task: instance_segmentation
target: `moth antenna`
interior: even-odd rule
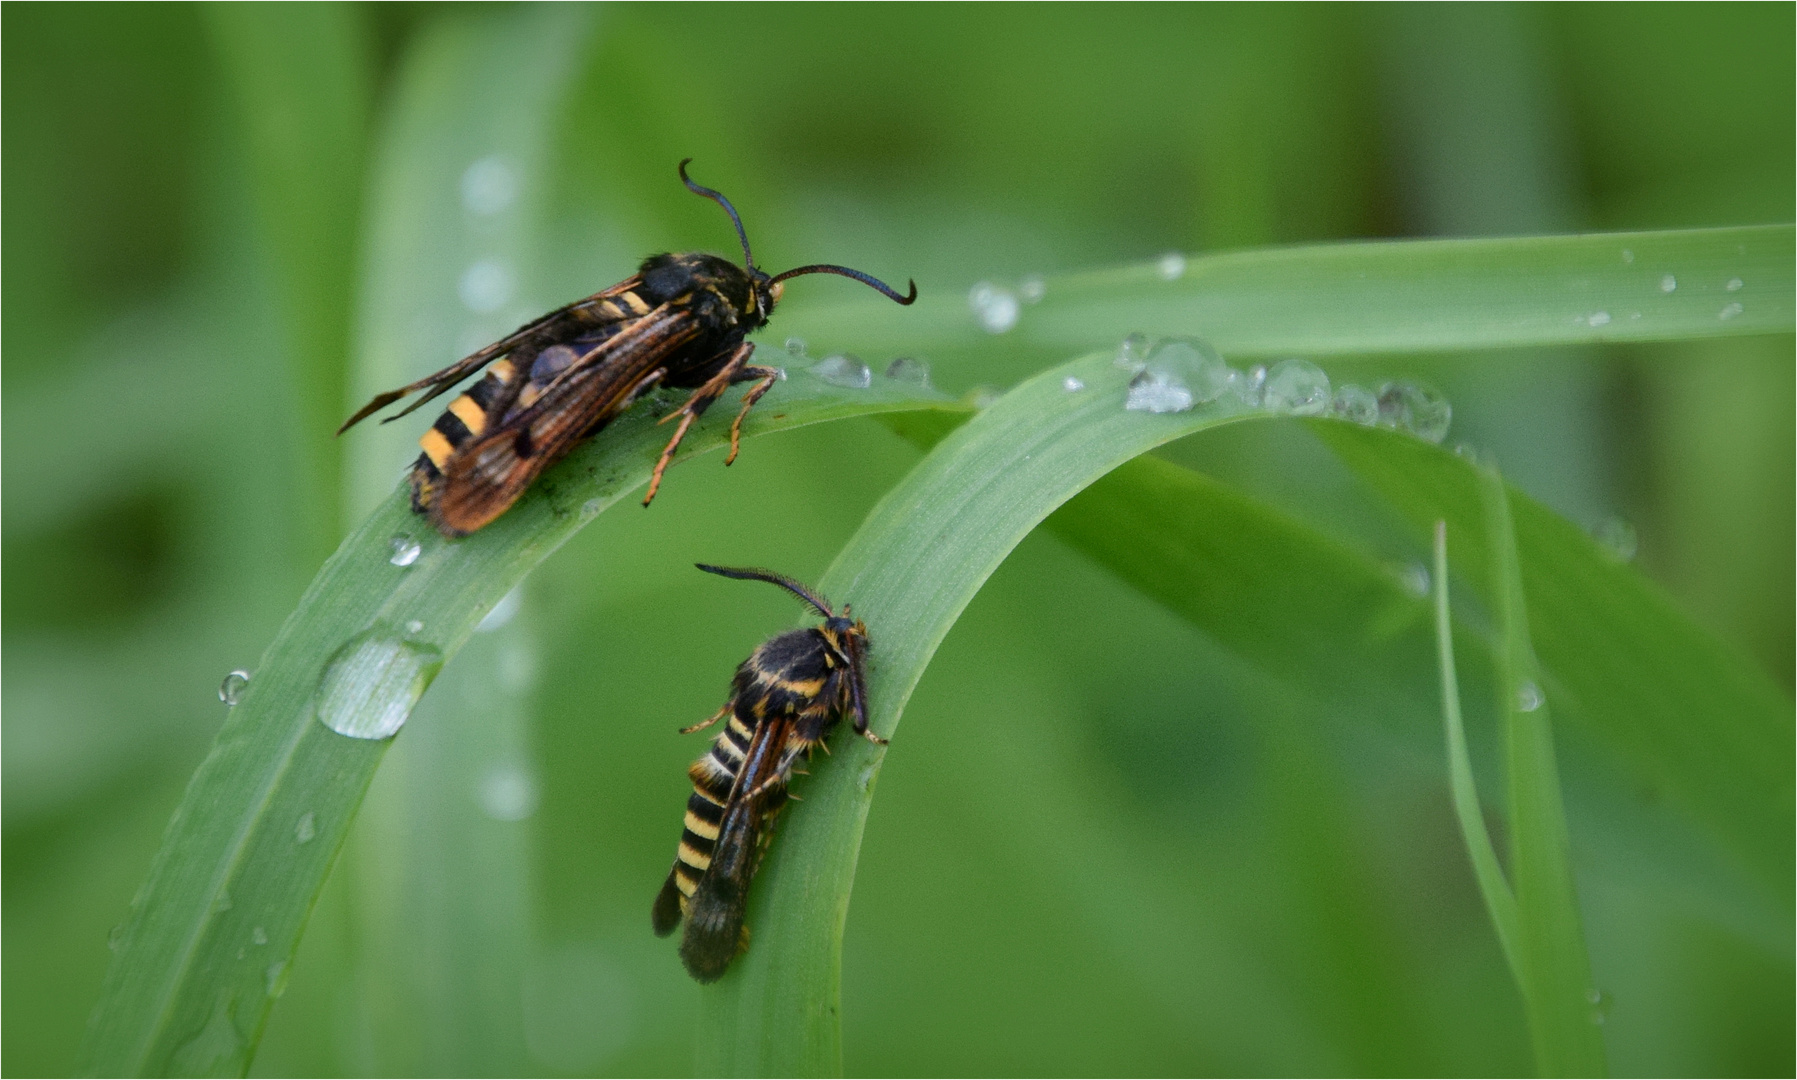
[[[745,267],[749,269],[754,267],[748,239],[738,213],[728,199],[718,191],[696,184],[687,176],[686,167],[693,159],[689,157],[681,161],[678,167],[679,175],[686,187],[694,193],[715,201],[725,209],[731,219],[738,234],[745,259]]]
[[[766,582],[788,590],[821,613],[827,619],[835,616],[826,600],[807,587],[793,579],[768,570],[756,568],[734,568],[694,563],[702,571],[737,580],[757,580]]]
[[[772,278],[770,283],[777,283],[793,277],[815,273],[830,273],[854,279],[870,286],[901,305],[910,305],[917,299],[917,289],[914,280],[909,281],[909,295],[902,295],[880,280],[869,275],[846,267],[830,264],[813,264],[786,271]]]

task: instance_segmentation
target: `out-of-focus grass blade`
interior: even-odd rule
[[[1548,701],[1530,643],[1528,617],[1507,490],[1496,468],[1482,469],[1481,490],[1492,557],[1492,582],[1498,593],[1498,689],[1504,733],[1512,869],[1516,917],[1514,946],[1506,951],[1519,966],[1539,1071],[1548,1076],[1598,1076],[1607,1073],[1601,1031],[1593,1019],[1596,1002],[1571,866],[1570,843],[1561,794]]]
[[[1456,815],[1485,905],[1509,965],[1520,986],[1523,970],[1517,944],[1519,936],[1516,900],[1504,875],[1486,826],[1474,780],[1464,727],[1453,649],[1448,590],[1447,523],[1438,521],[1435,528],[1434,565],[1435,631],[1440,674],[1440,686],[1451,791]]]
[[[289,442],[299,450],[300,474],[294,478],[295,497],[305,500],[308,512],[297,519],[307,530],[306,571],[330,553],[341,538],[339,501],[340,447],[332,437],[343,405],[355,267],[358,208],[363,192],[362,160],[372,87],[372,48],[357,12],[347,5],[321,4],[266,7],[213,6],[203,9],[225,72],[248,162],[259,237],[272,259],[282,333],[242,345],[262,349],[271,340],[284,342],[297,410]]]
[[[1174,438],[1260,413],[1230,395],[1183,413],[1154,414],[1124,409],[1128,376],[1105,354],[1073,361],[1027,380],[947,438],[881,500],[819,584],[834,602],[847,603],[868,623],[874,658],[870,686],[872,728],[889,736],[931,656],[967,603],[1015,545],[1056,507],[1125,461]],[[841,1071],[839,1012],[841,940],[859,844],[883,753],[860,740],[844,739],[800,791],[806,801],[785,822],[757,883],[749,914],[755,943],[718,985],[705,989],[700,1071],[721,1075],[821,1075]]]
[[[360,1067],[382,1075],[509,1075],[527,1071],[522,986],[530,956],[531,884],[526,825],[532,793],[526,696],[533,644],[527,628],[516,622],[472,639],[374,781],[344,861],[358,945],[354,956]],[[369,243],[355,382],[365,392],[410,382],[446,364],[474,338],[492,338],[562,298],[542,297],[531,269],[539,264],[555,123],[580,52],[590,36],[591,9],[570,5],[446,11],[414,39],[398,77],[375,169],[370,218],[381,223]],[[348,437],[352,466],[347,504],[362,505],[387,494],[399,461],[414,455],[420,419],[376,433],[358,430]],[[505,274],[515,275],[517,296],[497,314],[473,310],[503,299]],[[507,70],[504,80],[469,79],[469,71]],[[519,610],[517,594],[497,614]]]
[[[1004,328],[997,343],[1052,356],[1113,342],[1130,332],[1197,335],[1232,357],[1406,352],[1698,338],[1789,331],[1794,318],[1793,227],[1776,225],[1720,229],[1510,238],[1355,243],[1254,250],[1193,257],[1171,256],[1151,265],[1049,277],[1039,303],[1023,303],[1015,293],[983,306],[984,324],[967,294],[922,283],[919,303],[899,314],[860,297],[830,307],[792,304],[782,327],[811,341],[899,351],[962,349],[995,342],[988,326]]]
[[[1688,813],[1785,905],[1791,904],[1793,740],[1791,702],[1761,670],[1693,623],[1658,588],[1575,526],[1517,491],[1510,490],[1522,585],[1530,599],[1527,624],[1542,674],[1537,681],[1563,721],[1583,727],[1610,749],[1645,788]],[[1421,538],[1442,518],[1459,541],[1461,568],[1491,565],[1477,467],[1460,457],[1416,440],[1346,424],[1316,424],[1318,434],[1416,526]]]
[[[643,483],[668,434],[655,421],[678,403],[660,396],[627,414],[543,478],[511,511],[473,537],[447,542],[410,511],[406,494],[396,491],[349,537],[327,563],[258,665],[253,679],[188,788],[116,947],[85,1049],[85,1068],[97,1074],[236,1074],[245,1070],[315,900],[388,740],[345,737],[319,721],[325,713],[337,729],[381,730],[403,720],[444,661],[456,654],[483,616],[581,525]],[[801,373],[773,388],[745,425],[745,436],[882,411],[957,407],[917,385],[880,378],[866,389],[844,389]],[[734,411],[727,400],[692,430],[681,460],[722,446]]]

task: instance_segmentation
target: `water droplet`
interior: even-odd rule
[[[1451,404],[1437,391],[1430,387],[1407,381],[1382,384],[1378,396],[1379,421],[1402,428],[1431,443],[1440,444],[1450,428],[1452,414]]]
[[[1039,303],[1045,295],[1046,289],[1045,279],[1040,275],[1028,275],[1019,284],[1018,293],[1023,301],[1030,304]]]
[[[1343,384],[1337,390],[1331,403],[1331,412],[1340,418],[1364,425],[1371,425],[1377,422],[1380,413],[1378,397],[1369,389],[1353,384]]]
[[[519,191],[520,181],[517,173],[507,161],[498,155],[491,155],[477,160],[466,169],[461,178],[461,197],[464,208],[470,213],[482,216],[489,216],[507,209],[514,201]]]
[[[1238,398],[1249,406],[1260,407],[1263,403],[1268,370],[1265,365],[1255,365],[1245,373],[1230,369],[1230,386]]]
[[[408,636],[414,636],[421,632],[425,625],[422,620],[413,619],[406,622],[405,626],[405,630]]]
[[[1533,712],[1539,709],[1545,701],[1543,694],[1537,684],[1532,681],[1524,681],[1517,687],[1515,704],[1518,711],[1525,712]]]
[[[307,811],[297,821],[294,832],[296,843],[303,845],[312,841],[316,835],[316,821],[315,812]]]
[[[1612,515],[1599,521],[1592,529],[1592,536],[1610,556],[1621,562],[1633,561],[1638,549],[1638,538],[1635,528],[1626,520],[1618,516]]]
[[[478,314],[492,313],[504,306],[513,298],[516,284],[515,276],[509,264],[501,259],[494,257],[479,260],[467,267],[458,281],[457,293],[466,308]]]
[[[1455,455],[1464,459],[1476,462],[1478,459],[1478,451],[1473,445],[1467,442],[1459,442],[1453,447]]]
[[[247,688],[251,676],[249,671],[242,669],[234,669],[225,676],[220,685],[218,692],[219,699],[228,706],[234,706],[240,702]]]
[[[481,780],[478,792],[479,803],[486,814],[495,820],[509,822],[524,821],[536,811],[539,799],[537,784],[531,774],[518,764],[506,763],[494,767]]]
[[[170,1060],[167,1071],[174,1075],[201,1076],[238,1075],[247,1069],[246,1053],[247,1044],[236,1026],[233,1018],[234,992],[226,991],[221,993],[207,1022],[202,1029],[175,1051]]]
[[[1170,281],[1179,279],[1185,273],[1187,266],[1187,259],[1182,253],[1171,252],[1162,256],[1157,263],[1157,271],[1162,278]]]
[[[1740,278],[1736,277],[1729,280],[1725,285],[1725,290],[1729,292],[1734,292],[1739,290],[1744,287],[1744,281]]]
[[[988,282],[980,282],[974,286],[969,295],[969,303],[977,321],[988,332],[996,334],[1008,331],[1016,324],[1020,313],[1020,304],[1016,295],[1009,290],[995,286]]]
[[[982,411],[991,407],[1000,400],[1002,393],[997,389],[987,386],[977,386],[966,393],[962,400],[976,409]]]
[[[508,624],[519,611],[522,603],[522,584],[507,592],[486,614],[475,627],[476,632],[491,632]]]
[[[126,922],[116,923],[110,930],[107,939],[107,945],[110,951],[117,952],[121,948],[126,929]]]
[[[356,738],[385,739],[398,731],[442,664],[442,654],[430,645],[402,640],[377,628],[351,639],[331,658],[321,678],[315,699],[318,720],[337,733]]]
[[[399,534],[390,538],[389,544],[391,552],[389,561],[394,565],[404,567],[412,565],[420,555],[423,547],[409,535]]]
[[[907,356],[901,356],[892,360],[884,371],[887,378],[924,387],[930,387],[930,367],[924,360]]]
[[[1149,345],[1146,335],[1139,333],[1131,333],[1124,338],[1120,344],[1114,360],[1114,365],[1133,372],[1140,371],[1144,365]]]
[[[1666,274],[1661,279],[1659,287],[1662,292],[1669,294],[1675,291],[1677,287],[1677,280],[1674,274]]]
[[[1611,322],[1611,315],[1606,311],[1598,311],[1588,316],[1586,320],[1591,327],[1599,327],[1607,324]]]
[[[1586,991],[1585,997],[1588,1008],[1588,1017],[1591,1024],[1600,1026],[1605,1024],[1612,1005],[1612,999],[1609,994],[1596,988],[1592,988]]]
[[[1621,253],[1622,260],[1624,264],[1632,264],[1635,257],[1632,250],[1624,248]]]
[[[1718,315],[1719,319],[1725,321],[1740,315],[1744,312],[1744,308],[1742,304],[1738,302],[1731,302],[1722,308]]]
[[[1298,415],[1320,415],[1328,410],[1330,402],[1330,383],[1327,375],[1314,365],[1304,360],[1288,359],[1277,363],[1269,370],[1264,390],[1264,403],[1267,408],[1276,412]]]
[[[1428,569],[1419,562],[1411,562],[1398,568],[1396,572],[1400,584],[1408,594],[1420,599],[1429,596],[1431,581],[1431,575]]]
[[[834,354],[812,366],[809,370],[812,374],[831,384],[848,388],[865,389],[871,385],[872,374],[867,365],[851,354]]]
[[[784,342],[784,350],[796,358],[804,358],[808,347],[806,340],[796,336],[790,336]]]
[[[288,963],[284,960],[280,960],[269,965],[265,972],[265,984],[267,996],[271,998],[279,998],[284,992],[287,982],[286,975]]]
[[[1229,388],[1231,370],[1211,346],[1200,340],[1174,337],[1158,340],[1147,351],[1143,367],[1130,382],[1125,408],[1156,413],[1186,411],[1195,405],[1215,401]]]
[[[255,926],[252,932],[252,942],[258,946],[264,946],[268,944],[269,939],[264,928],[260,926]]]
[[[582,506],[581,515],[583,521],[589,521],[595,517],[604,510],[606,504],[603,499],[594,498],[586,501]]]
[[[1074,376],[1069,375],[1063,378],[1062,383],[1063,390],[1070,393],[1076,393],[1082,391],[1087,387],[1084,381]]]

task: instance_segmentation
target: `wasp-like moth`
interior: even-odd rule
[[[837,265],[811,264],[770,276],[755,266],[740,218],[726,197],[689,179],[685,160],[679,165],[679,175],[690,191],[717,202],[730,216],[741,244],[744,266],[704,253],[657,254],[645,260],[635,275],[608,289],[548,313],[502,339],[415,383],[378,395],[340,427],[339,434],[376,411],[415,392],[427,392],[387,421],[406,415],[484,367],[486,377],[453,401],[420,440],[422,451],[409,474],[413,507],[448,537],[473,533],[505,512],[546,468],[560,460],[647,392],[661,386],[693,390],[682,406],[662,419],[679,421],[652,474],[643,505],[653,500],[665,470],[692,424],[733,384],[754,381],[731,428],[730,464],[737,455],[743,418],[780,376],[778,369],[749,363],[755,346],[743,339],[767,323],[788,278],[826,272],[859,280],[903,305],[916,300],[915,282],[905,296],[867,274]]]
[[[838,615],[817,593],[789,578],[764,570],[697,565],[701,570],[731,578],[766,581],[790,591],[825,617],[822,625],[781,633],[761,645],[735,671],[729,701],[712,717],[681,732],[688,733],[728,720],[710,749],[688,769],[694,790],[688,801],[676,859],[652,909],[652,927],[658,936],[668,936],[685,917],[686,928],[679,952],[689,973],[700,982],[715,982],[749,942],[744,917],[748,891],[768,841],[773,820],[787,800],[787,785],[800,758],[809,756],[844,716],[852,717],[853,730],[879,746],[886,743],[867,728],[865,673],[868,639],[865,624],[852,618],[847,604]]]

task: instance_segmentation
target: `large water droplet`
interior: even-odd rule
[[[1142,369],[1130,381],[1126,404],[1126,409],[1156,413],[1187,411],[1195,405],[1216,400],[1229,386],[1230,370],[1213,348],[1204,342],[1187,338],[1167,338],[1158,341],[1147,350]]]
[[[1545,702],[1544,696],[1538,685],[1532,681],[1525,680],[1517,688],[1515,698],[1517,710],[1523,712],[1533,712],[1539,709]]]
[[[331,658],[321,678],[315,700],[318,720],[334,731],[353,738],[385,739],[398,731],[442,664],[442,653],[427,644],[408,641],[377,628],[351,639]]]
[[[1678,282],[1675,276],[1671,274],[1666,274],[1661,279],[1659,289],[1664,293],[1670,294],[1676,290]]]
[[[1387,382],[1380,387],[1378,397],[1379,421],[1402,428],[1431,443],[1440,444],[1451,426],[1452,410],[1449,401],[1433,388],[1411,382]]]
[[[1343,384],[1336,391],[1331,404],[1331,412],[1340,418],[1366,425],[1372,425],[1378,420],[1380,411],[1378,397],[1369,389],[1353,384]]]
[[[523,586],[519,585],[503,596],[476,626],[476,632],[491,632],[504,626],[512,620],[521,608]]]
[[[864,389],[870,386],[872,377],[869,367],[858,358],[850,354],[834,354],[812,366],[809,370],[812,374],[834,385],[858,389]]]
[[[219,699],[228,706],[234,706],[240,702],[250,680],[250,672],[243,669],[236,669],[229,672],[221,682],[218,692]]]
[[[1726,321],[1740,315],[1744,312],[1744,308],[1742,304],[1738,302],[1731,302],[1723,307],[1717,316],[1721,320]]]
[[[1062,387],[1065,392],[1074,393],[1082,391],[1086,388],[1085,382],[1077,377],[1069,375],[1062,379]]]
[[[1330,383],[1327,375],[1313,364],[1300,359],[1290,359],[1277,362],[1268,373],[1264,391],[1264,403],[1267,408],[1276,412],[1298,415],[1320,415],[1328,410],[1330,403]]]
[[[1140,333],[1131,333],[1124,338],[1120,344],[1114,360],[1116,366],[1133,372],[1140,371],[1145,363],[1149,345],[1147,335]]]
[[[1259,407],[1263,405],[1268,371],[1265,365],[1255,365],[1245,373],[1230,369],[1230,388],[1242,402],[1250,406]]]
[[[1729,292],[1734,292],[1739,290],[1744,287],[1744,281],[1740,278],[1736,277],[1729,280],[1725,285],[1725,290]]]
[[[399,534],[390,538],[389,544],[391,552],[389,562],[396,566],[406,567],[414,563],[422,551],[421,545],[409,535]]]
[[[1187,266],[1187,259],[1182,253],[1171,252],[1162,256],[1157,263],[1157,271],[1162,278],[1169,281],[1179,279],[1185,273]]]
[[[1611,515],[1599,521],[1592,530],[1593,537],[1610,556],[1621,562],[1633,561],[1638,549],[1638,538],[1635,528],[1627,521],[1619,516]]]
[[[239,1075],[247,1067],[245,1057],[247,1043],[237,1028],[233,1019],[234,992],[226,991],[220,993],[209,1019],[201,1030],[175,1050],[169,1061],[167,1071],[173,1075],[200,1076]]]
[[[1026,303],[1033,304],[1040,302],[1046,294],[1046,280],[1040,275],[1028,275],[1019,284],[1018,292],[1021,299]]]
[[[466,169],[461,178],[461,195],[464,208],[470,213],[482,216],[489,216],[501,212],[511,206],[517,196],[520,184],[517,172],[505,159],[497,155],[491,155],[477,160]]]
[[[921,359],[901,355],[890,362],[884,372],[887,378],[924,387],[930,386],[930,368],[928,363]]]
[[[495,257],[480,260],[468,266],[458,281],[457,292],[464,306],[477,314],[487,314],[497,311],[512,299],[516,286],[515,275],[509,264],[501,259]]]
[[[296,823],[294,832],[296,843],[303,845],[312,841],[316,836],[316,816],[314,812],[308,811],[300,816]]]
[[[989,282],[980,282],[970,290],[969,303],[977,322],[988,332],[996,334],[1008,331],[1016,324],[1020,313],[1020,301],[1012,291],[995,286]]]
[[[515,763],[505,763],[493,767],[481,780],[478,793],[479,802],[484,812],[495,820],[513,822],[525,820],[535,812],[538,804],[538,790],[535,780],[527,770]]]

